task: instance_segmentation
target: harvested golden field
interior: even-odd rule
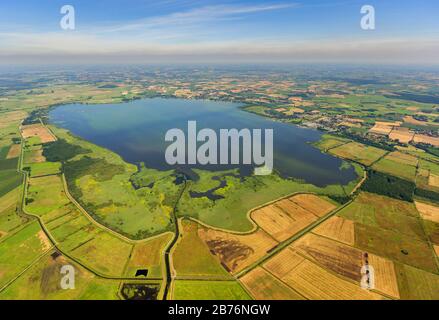
[[[278,241],[280,242],[285,240],[289,238],[292,234],[290,233],[293,228],[295,224],[293,220],[286,214],[281,210],[273,205],[261,208],[253,212],[251,216],[254,221],[265,231]]]
[[[282,280],[292,288],[308,299],[317,300],[378,300],[383,298],[380,295],[363,289],[359,285],[342,279],[332,274],[310,261],[304,260],[291,272],[285,276]]]
[[[439,207],[437,207],[433,205],[417,201],[415,201],[415,203],[416,207],[423,219],[429,220],[432,221],[439,223]]]
[[[311,194],[301,194],[293,196],[289,199],[294,202],[301,207],[314,214],[319,217],[322,217],[334,210],[336,207],[335,205],[315,195]]]
[[[416,134],[413,140],[414,142],[419,143],[424,143],[429,144],[434,146],[439,147],[439,138],[435,137],[431,137],[426,135],[418,134]]]
[[[370,146],[368,146],[356,142],[352,142],[332,149],[328,152],[339,157],[356,161],[367,166],[369,166],[380,158],[386,154],[386,151],[381,149]]]
[[[278,278],[281,279],[290,272],[302,262],[305,258],[299,255],[290,248],[285,248],[279,253],[263,265],[263,267]]]
[[[316,215],[302,207],[292,200],[294,196],[293,197],[286,199],[281,200],[276,202],[274,205],[278,208],[280,209],[287,214],[288,214],[291,219],[296,220],[306,219],[309,220],[314,220],[318,217]]]
[[[278,241],[281,242],[286,240],[305,227],[315,220],[316,218],[309,214],[312,217],[303,216],[303,218],[298,217],[298,219],[294,220],[287,214],[283,210],[279,208],[275,205],[271,205],[266,207],[261,208],[253,212],[251,216],[254,221],[265,231]]]
[[[428,185],[432,186],[433,187],[439,187],[439,176],[434,174],[430,173],[428,179]]]
[[[52,133],[44,126],[40,124],[32,124],[34,125],[29,125],[21,127],[23,139],[27,139],[31,137],[38,137],[42,143],[54,142],[56,140]]]
[[[377,122],[369,131],[369,133],[384,135],[389,135],[391,132],[393,128],[393,124],[391,123],[379,123]]]
[[[363,258],[364,252],[357,249],[323,237],[312,234],[308,234],[290,246],[290,247],[298,253],[324,267],[336,273],[359,283],[361,279],[361,268],[363,264]]]
[[[328,220],[323,223],[313,230],[313,233],[333,239],[344,243],[353,246],[355,242],[355,237],[354,222],[337,216],[333,216]]]
[[[398,282],[394,265],[393,261],[372,254],[368,254],[369,265],[373,267],[374,271],[375,283],[375,290],[376,290],[393,298],[399,299],[400,297],[398,286]]]
[[[240,281],[250,293],[256,300],[302,300],[305,299],[296,292],[284,284],[262,268],[258,267],[253,270],[242,277]]]
[[[236,273],[265,256],[271,249],[275,247],[278,243],[262,230],[260,230],[248,235],[237,235],[215,230],[203,228],[199,230],[199,236],[208,246],[212,253],[219,257],[222,265],[231,273]]]
[[[408,128],[400,127],[396,127],[398,128],[394,128],[389,135],[389,137],[391,140],[400,141],[398,142],[403,143],[407,144],[413,140],[415,133]]]
[[[278,241],[281,242],[286,240],[318,219],[337,207],[333,204],[317,196],[310,194],[295,195],[289,198],[280,200],[261,208],[257,209],[250,214],[252,218],[261,228]]]
[[[17,158],[20,154],[21,149],[21,145],[19,144],[13,144],[10,148],[7,155],[6,159],[12,159]]]

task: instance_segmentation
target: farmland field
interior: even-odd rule
[[[200,227],[197,223],[186,220],[181,220],[182,236],[175,248],[172,257],[173,265],[177,276],[182,276],[182,277],[190,275],[195,276],[203,276],[209,278],[216,278],[214,277],[226,278],[230,277],[225,269],[221,265],[220,261],[216,256],[212,255],[207,244],[203,240],[203,227]],[[191,256],[190,260],[187,256]]]
[[[273,248],[277,245],[276,241],[263,231],[259,230],[251,234],[245,235],[240,235],[230,234],[222,231],[218,231],[210,229],[202,229],[200,232],[200,237],[208,246],[211,252],[213,252],[220,260],[222,265],[231,273],[235,274],[264,256]]]
[[[349,245],[354,245],[355,239],[355,231],[354,222],[351,220],[344,219],[338,216],[334,216],[325,222],[315,229],[313,231],[314,233],[345,243]]]
[[[215,66],[133,65],[129,67],[109,66],[103,58],[100,66],[54,68],[37,63],[38,69],[5,65],[0,71],[0,300],[176,300],[175,308],[187,305],[182,300],[439,300],[439,74],[437,68],[353,66],[294,65],[270,66],[240,64],[232,67]],[[213,12],[235,25],[244,18],[288,11],[289,5],[251,7],[241,4]],[[74,267],[75,290],[63,290],[64,270],[66,265]],[[181,12],[200,14],[213,9],[193,3],[194,9]],[[99,36],[92,45],[83,60],[99,45]],[[207,19],[195,19],[194,25],[210,23]],[[29,54],[39,46],[29,40]],[[198,49],[196,40],[185,51]],[[53,50],[53,60],[64,51]],[[281,49],[282,56],[294,47]],[[238,56],[246,50],[230,51]],[[170,37],[163,46],[176,40]],[[102,45],[101,53],[111,46]],[[147,306],[145,316],[153,312]],[[370,59],[380,58],[372,53]]]
[[[148,269],[148,277],[158,277],[160,278],[164,276],[162,271],[163,265],[163,258],[162,258],[165,247],[173,236],[170,234],[165,234],[144,242],[135,244],[128,263],[126,270],[126,275],[133,277],[139,269]]]
[[[305,260],[300,264],[291,272],[284,276],[283,281],[302,295],[308,299],[322,300],[326,299],[335,300],[377,300],[383,298],[378,294],[364,290],[358,285],[339,278],[313,263],[307,260]]]
[[[372,166],[373,169],[379,171],[386,173],[405,179],[409,181],[415,181],[417,169],[417,158],[413,156],[405,154],[399,152],[395,152],[387,155]]]
[[[280,242],[284,241],[316,220],[320,217],[335,209],[335,205],[311,194],[303,195],[295,195],[286,199],[281,200],[267,206],[257,209],[251,213],[251,218],[266,232],[273,237],[276,241]]]
[[[248,273],[240,279],[241,283],[245,286],[252,296],[257,300],[304,300],[304,297],[284,284],[262,268],[259,267],[255,269]]]
[[[51,249],[51,245],[48,241],[44,233],[40,228],[37,222],[32,222],[20,231],[8,237],[1,241],[0,252],[0,268],[2,277],[0,279],[0,289],[22,272],[26,268],[43,254]],[[17,246],[21,248],[21,250],[16,250]]]
[[[119,299],[117,295],[119,285],[119,281],[98,279],[92,274],[76,264],[74,264],[76,278],[74,290],[62,290],[60,287],[60,279],[61,275],[60,270],[63,265],[73,263],[61,255],[56,256],[53,252],[47,254],[40,259],[17,280],[0,293],[0,299],[8,300],[11,299],[36,300],[71,300],[75,299],[82,300],[89,300],[99,299],[110,300]]]
[[[330,153],[343,158],[353,160],[365,165],[369,166],[386,154],[385,151],[377,148],[368,146],[354,142],[353,142],[334,148],[329,151]]]
[[[242,288],[238,282],[234,281],[207,281],[185,280],[177,280],[174,285],[173,292],[173,300],[250,300],[250,296]]]

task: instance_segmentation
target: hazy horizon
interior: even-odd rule
[[[439,22],[437,18],[439,3],[433,0],[426,0],[421,7],[417,1],[410,0],[399,3],[395,1],[367,1],[357,0],[328,2],[323,0],[296,1],[202,0],[163,0],[154,2],[137,0],[124,2],[112,0],[104,2],[77,0],[67,2],[58,0],[52,1],[27,0],[19,3],[0,3],[0,65],[53,64],[156,64],[175,63],[184,64],[203,63],[207,64],[262,63],[266,64],[279,63],[320,63],[414,65],[439,65]],[[372,5],[375,9],[376,30],[362,30],[360,21],[364,15],[360,12],[363,5]],[[64,15],[60,11],[65,4],[73,5],[75,13],[75,30],[63,30],[59,24]]]

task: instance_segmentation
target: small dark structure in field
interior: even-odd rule
[[[148,273],[148,269],[138,269],[136,272],[135,276],[137,277],[142,276],[147,277]]]

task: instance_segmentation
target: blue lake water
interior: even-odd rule
[[[153,98],[118,104],[92,105],[73,104],[60,106],[50,111],[49,116],[51,122],[89,141],[118,153],[125,160],[132,163],[144,162],[146,166],[160,170],[177,169],[176,167],[168,165],[165,160],[165,151],[170,143],[165,141],[165,134],[169,129],[178,128],[187,131],[187,121],[196,120],[198,130],[205,128],[214,129],[218,134],[220,129],[273,129],[274,135],[274,169],[283,176],[300,179],[318,186],[325,186],[331,184],[345,184],[356,178],[354,167],[342,167],[342,160],[324,153],[309,144],[319,140],[322,133],[316,130],[310,129],[273,121],[241,110],[238,104],[233,103],[195,100]],[[253,168],[249,166],[236,166],[213,165],[207,166],[193,165],[189,168],[197,168],[211,170],[222,170],[239,167],[244,175],[251,173]]]

